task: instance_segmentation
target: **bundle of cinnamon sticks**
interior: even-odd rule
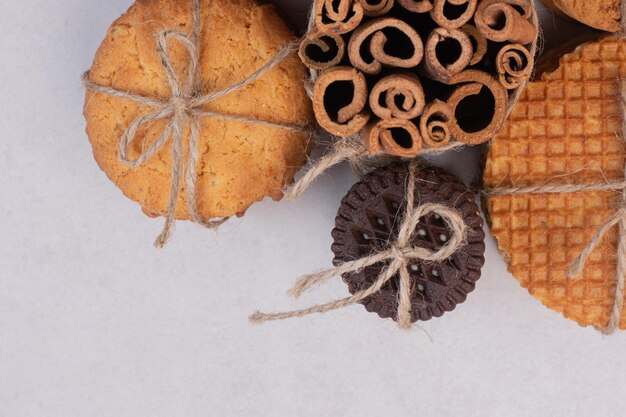
[[[316,119],[323,128],[335,136],[351,136],[363,131],[366,148],[370,154],[386,154],[404,157],[414,157],[426,148],[443,148],[453,140],[469,144],[478,144],[488,141],[499,131],[505,119],[510,99],[531,74],[535,62],[531,50],[538,33],[532,0],[316,0],[314,13],[315,25],[302,42],[299,52],[301,59],[311,70],[320,71],[313,90],[313,102]]]

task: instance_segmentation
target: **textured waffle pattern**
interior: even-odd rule
[[[530,84],[503,130],[491,146],[485,167],[484,184],[486,188],[552,184],[588,184],[608,180],[624,179],[624,150],[621,138],[622,116],[617,79],[626,76],[626,42],[612,37],[585,45],[562,58],[556,71],[542,75],[541,79]],[[508,262],[510,271],[531,294],[549,307],[584,326],[593,325],[604,328],[607,324],[615,286],[617,262],[617,227],[610,231],[592,255],[581,278],[569,281],[566,276],[569,266],[590,240],[599,227],[615,213],[615,207],[621,203],[620,192],[582,192],[566,194],[540,194],[490,197],[486,204],[492,233],[496,238],[500,251]],[[626,328],[625,313],[620,328]]]

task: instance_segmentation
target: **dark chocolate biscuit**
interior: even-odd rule
[[[411,321],[428,320],[453,310],[457,304],[462,303],[473,289],[481,274],[481,268],[484,263],[484,240],[483,221],[473,195],[457,178],[438,168],[424,165],[416,169],[415,207],[425,203],[443,204],[459,211],[470,229],[466,245],[444,262],[424,262],[416,260],[410,264],[408,269],[411,277]],[[399,229],[404,220],[406,208],[405,191],[408,174],[408,163],[390,165],[368,174],[361,182],[354,185],[342,201],[336,219],[336,226],[332,233],[334,240],[333,248],[335,265],[354,260],[387,249],[396,240]],[[451,236],[451,231],[439,214],[429,214],[421,220],[412,236],[411,245],[415,247],[425,247],[435,251],[441,248]],[[397,321],[397,302],[399,278],[397,273],[380,291],[361,301],[368,311],[377,313],[382,318],[392,318]],[[370,287],[376,280],[381,271],[391,261],[387,261],[367,268],[357,273],[344,274],[343,279],[352,294]]]

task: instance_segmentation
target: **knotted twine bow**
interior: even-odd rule
[[[416,260],[438,262],[444,261],[465,245],[468,228],[461,215],[455,210],[441,204],[427,203],[414,208],[416,175],[417,167],[415,161],[410,164],[406,188],[407,204],[404,219],[399,229],[397,240],[386,250],[352,261],[346,262],[336,267],[314,274],[302,276],[288,293],[292,296],[298,297],[311,288],[327,281],[331,278],[348,273],[354,273],[381,262],[390,262],[380,273],[375,281],[369,288],[359,291],[353,295],[342,299],[300,310],[286,312],[270,313],[254,312],[250,317],[251,321],[257,323],[303,316],[315,313],[323,313],[354,304],[380,291],[387,282],[399,272],[398,307],[398,325],[405,330],[411,327],[411,296],[412,290],[409,269],[410,262]],[[411,238],[421,218],[432,213],[438,213],[452,231],[451,237],[445,245],[435,252],[423,247],[411,247]]]
[[[497,187],[486,191],[487,196],[523,195],[534,194],[556,194],[598,191],[622,191],[622,205],[611,218],[601,225],[588,244],[572,263],[568,271],[568,278],[575,279],[580,277],[590,256],[602,241],[604,237],[614,226],[619,225],[617,256],[617,277],[613,303],[607,327],[598,330],[607,335],[615,332],[619,327],[624,308],[624,297],[626,266],[626,180],[583,185],[557,184],[540,185],[518,188]],[[619,80],[621,105],[623,115],[622,130],[622,141],[626,132],[626,80]],[[626,1],[622,6],[623,16],[626,16]],[[626,176],[626,166],[624,172]]]
[[[119,160],[131,168],[136,168],[143,165],[165,146],[168,141],[172,138],[172,179],[169,202],[164,226],[162,231],[155,241],[155,246],[163,247],[170,237],[175,220],[175,214],[182,173],[185,172],[185,185],[187,208],[192,221],[209,228],[216,228],[229,218],[218,218],[205,221],[197,211],[196,171],[198,160],[198,147],[201,129],[201,119],[207,117],[275,127],[296,132],[310,132],[308,127],[285,123],[281,123],[205,110],[203,106],[241,89],[252,83],[284,60],[297,49],[299,41],[292,41],[267,63],[246,78],[230,86],[214,92],[202,93],[202,81],[199,75],[200,48],[199,43],[202,25],[200,0],[192,0],[192,30],[190,35],[178,30],[168,29],[159,32],[156,41],[156,48],[162,63],[172,95],[168,100],[157,99],[118,90],[112,87],[100,85],[89,81],[89,71],[85,72],[82,79],[87,90],[129,100],[153,108],[153,112],[133,120],[120,139],[118,153]],[[131,159],[128,155],[129,149],[136,137],[140,128],[162,119],[170,119],[161,135],[149,146],[144,149],[136,159]],[[187,50],[190,62],[186,79],[183,83],[173,67],[167,42],[172,39],[178,40]],[[183,156],[184,127],[188,121],[190,125],[190,132],[188,140],[189,154],[186,165]]]

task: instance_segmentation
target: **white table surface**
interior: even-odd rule
[[[162,223],[145,217],[136,204],[126,199],[94,164],[82,117],[83,93],[77,79],[88,66],[109,24],[129,6],[130,0],[0,0],[0,81],[0,307],[0,417],[265,416],[269,417],[376,416],[619,416],[626,410],[626,333],[604,338],[592,329],[584,329],[540,305],[507,272],[489,236],[483,277],[468,301],[451,314],[425,324],[433,342],[420,331],[403,332],[357,305],[327,315],[255,326],[248,324],[247,316],[255,307],[271,310],[299,307],[345,295],[345,285],[336,281],[296,303],[284,294],[297,276],[330,265],[330,233],[339,201],[354,180],[346,167],[334,169],[299,201],[256,204],[244,218],[227,223],[217,234],[181,222],[167,250],[153,250],[151,243]],[[548,36],[557,29],[562,39],[570,34],[549,15],[544,15],[544,28]],[[302,21],[307,3],[291,0]],[[475,154],[460,172],[474,172]]]

